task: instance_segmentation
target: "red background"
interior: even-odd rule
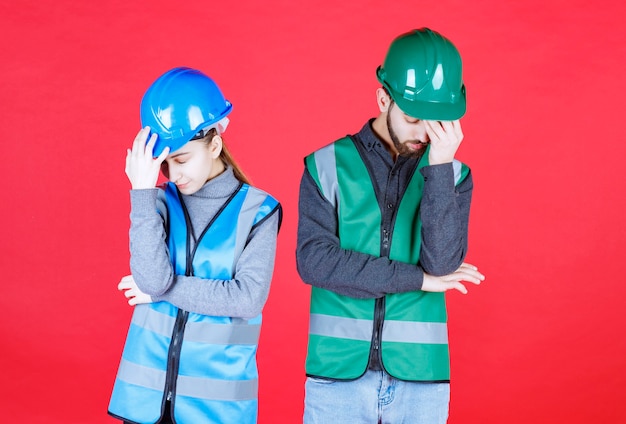
[[[237,159],[256,184],[282,200],[285,213],[275,273],[260,344],[260,423],[296,423],[301,421],[309,288],[298,279],[294,261],[298,187],[304,155],[342,135],[358,131],[365,120],[377,114],[375,70],[393,37],[414,27],[429,26],[452,38],[464,57],[469,112],[462,122],[466,136],[458,157],[472,167],[475,181],[468,260],[480,267],[488,279],[466,296],[451,292],[449,300],[453,378],[450,423],[625,423],[626,344],[622,314],[626,292],[624,270],[624,107],[626,52],[626,10],[623,1],[494,0],[425,2],[344,0],[265,1],[56,1],[4,0],[0,6],[0,114],[2,125],[2,229],[0,252],[3,287],[0,296],[1,414],[3,422],[54,423],[113,423],[106,409],[131,312],[115,285],[128,271],[128,183],[123,171],[125,151],[139,128],[139,100],[150,82],[167,69],[182,65],[200,68],[215,78],[235,107],[226,139]]]

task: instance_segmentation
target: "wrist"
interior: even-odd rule
[[[451,157],[447,156],[439,157],[441,156],[433,155],[429,154],[428,161],[430,166],[431,165],[439,165],[448,163],[452,163],[454,160],[454,156]]]

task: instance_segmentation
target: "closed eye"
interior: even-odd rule
[[[412,124],[416,124],[420,122],[420,119],[411,117],[412,116],[404,115],[404,118],[406,122]]]

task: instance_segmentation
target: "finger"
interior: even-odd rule
[[[130,168],[131,149],[127,149],[127,152],[125,160],[125,172],[128,176]]]
[[[425,129],[428,136],[432,144],[432,142],[438,143],[437,142],[439,138],[438,137],[438,136],[432,128],[427,122],[425,125]]]
[[[132,275],[123,276],[118,285],[118,289],[121,290],[131,288],[135,283],[134,284],[134,279]]]
[[[146,126],[147,127],[142,128],[137,134],[133,142],[133,150],[136,150],[136,147],[143,147],[145,144],[148,135],[150,131],[150,127]]]
[[[483,274],[477,269],[468,269],[464,270],[464,273],[473,277],[478,280],[483,281],[485,278],[484,274]]]
[[[481,283],[484,278],[485,277],[481,274],[475,271],[469,272],[458,272],[454,274],[453,273],[455,280],[460,281],[470,282],[477,285]]]
[[[427,133],[433,142],[433,137],[437,141],[441,139],[441,138],[445,136],[445,132],[444,132],[440,122],[436,121],[426,120],[425,122],[425,126]]]
[[[463,134],[460,122],[460,120],[454,120],[456,121],[452,121],[454,134],[461,140],[463,139]]]
[[[127,290],[133,287],[134,285],[134,283],[133,282],[125,281],[120,281],[118,284],[118,290]]]
[[[479,285],[482,283],[482,279],[477,277],[468,278],[470,277],[466,278],[463,278],[462,281],[471,283],[475,285]]]
[[[140,130],[135,139],[132,148],[132,152],[133,156],[137,158],[141,157],[145,154],[146,142],[150,133],[150,127],[146,126]]]
[[[478,267],[469,263],[464,262],[460,265],[459,269],[463,268],[467,268],[475,270],[478,270]]]
[[[144,133],[145,135],[146,131],[147,128],[149,132],[149,127],[146,126],[146,127],[141,128],[138,132],[133,142],[134,143],[140,141],[144,138]]]
[[[451,284],[450,289],[454,289],[462,293],[463,294],[467,294],[468,292],[467,288],[462,284],[459,282],[455,282]]]
[[[166,146],[158,157],[157,156],[156,162],[160,165],[166,159],[169,154],[170,149],[169,146]]]
[[[462,141],[463,136],[459,129],[456,128],[454,122],[456,121],[441,121],[442,127],[446,135],[450,141],[458,143]]]
[[[441,127],[443,132],[441,135],[442,140],[446,140],[453,145],[459,145],[463,139],[463,135],[459,128],[456,128],[454,123],[459,121],[440,121]]]
[[[439,121],[441,126],[446,133],[453,132],[454,132],[454,128],[453,121]]]
[[[130,161],[131,163],[136,162],[142,153],[143,149],[144,143],[140,138],[138,138],[134,140],[131,150]]]
[[[154,147],[157,139],[157,134],[153,133],[148,140],[147,144],[145,146],[145,153],[147,157],[152,158],[153,156]]]
[[[481,280],[481,281],[485,279],[485,276],[480,272],[479,272],[477,267],[471,264],[467,263],[462,263],[462,265],[454,272],[459,272],[468,274],[473,276]]]

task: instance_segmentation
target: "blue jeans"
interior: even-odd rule
[[[449,383],[426,383],[408,382],[395,379],[383,371],[368,371],[360,378],[353,381],[331,381],[308,377],[305,384],[305,399],[304,424],[443,424],[447,423],[450,393]]]

